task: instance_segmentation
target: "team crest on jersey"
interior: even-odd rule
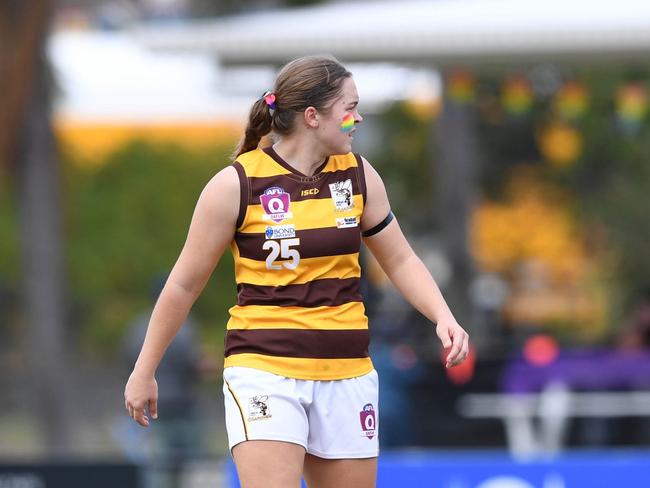
[[[329,185],[332,198],[334,205],[337,211],[344,211],[354,207],[353,197],[352,180],[348,179],[344,181],[339,181]]]
[[[271,187],[266,189],[262,195],[260,195],[260,201],[264,210],[265,214],[263,217],[264,220],[272,220],[277,223],[287,219],[292,218],[293,214],[289,211],[290,199],[290,194],[285,192],[281,187]]]
[[[272,417],[269,407],[269,400],[268,395],[257,395],[259,396],[250,397],[248,407],[248,421],[255,421],[260,420],[267,419]]]
[[[372,439],[376,434],[376,420],[375,411],[373,405],[370,403],[365,405],[360,413],[360,419],[362,431],[362,435],[368,438],[368,439]]]

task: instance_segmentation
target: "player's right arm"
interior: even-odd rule
[[[390,207],[384,184],[376,170],[362,157],[365,170],[367,190],[367,202],[363,212],[361,227],[364,232],[372,229],[385,218],[378,231],[364,237],[364,242],[394,285],[400,292],[415,308],[436,325],[436,332],[444,348],[449,350],[446,356],[446,367],[454,367],[466,359],[469,349],[469,335],[457,322],[447,304],[437,284],[429,271],[408,243],[395,217],[390,219]]]
[[[151,416],[157,419],[157,386],[154,376],[157,368],[167,348],[185,320],[192,306],[200,294],[226,248],[233,239],[239,210],[240,194],[239,178],[234,167],[228,166],[215,175],[204,188],[197,202],[184,246],[154,307],[142,348],[125,388],[125,407],[129,413],[140,425],[147,426],[150,421],[143,411],[147,406]]]

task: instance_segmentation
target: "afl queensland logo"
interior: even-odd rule
[[[360,413],[360,419],[362,431],[362,435],[370,439],[374,438],[376,431],[376,420],[375,411],[373,405],[370,403],[365,405]]]
[[[264,220],[272,220],[277,223],[289,218],[292,218],[292,214],[289,210],[290,200],[290,194],[286,193],[281,187],[273,187],[266,189],[260,197],[260,201],[264,210],[265,214],[263,217]]]

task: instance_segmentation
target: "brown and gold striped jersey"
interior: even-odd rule
[[[366,195],[364,174],[360,156],[352,153],[327,157],[313,176],[303,175],[283,160],[272,147],[245,152],[233,164],[239,175],[242,196],[235,237],[231,245],[234,258],[237,287],[237,304],[231,308],[225,341],[225,366],[245,366],[264,370],[287,377],[316,380],[330,380],[354,377],[370,372],[373,366],[368,354],[368,322],[359,289],[360,274],[359,257],[361,239],[360,222]]]

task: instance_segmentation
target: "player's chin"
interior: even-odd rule
[[[330,154],[346,154],[352,151],[352,138],[347,136],[340,138],[334,141],[330,141]]]
[[[351,152],[353,143],[353,139],[352,137],[348,137],[347,139],[343,141],[342,146],[342,153],[346,153]]]

